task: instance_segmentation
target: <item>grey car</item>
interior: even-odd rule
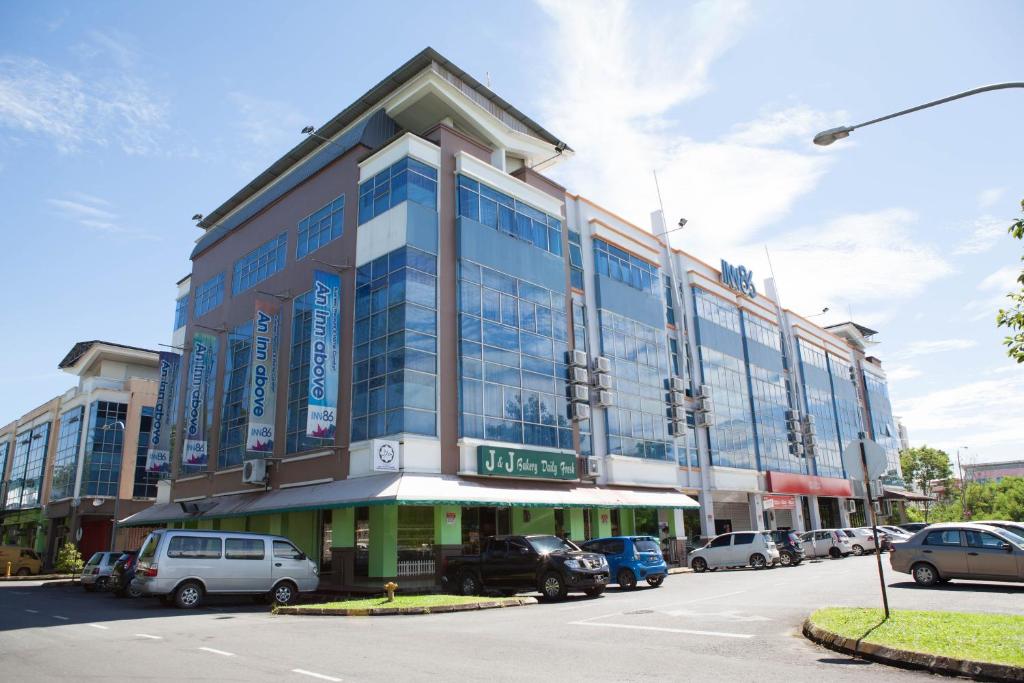
[[[988,525],[972,523],[944,523],[931,525],[905,541],[895,543],[890,554],[890,562],[894,571],[910,574],[919,585],[932,586],[954,579],[968,579],[994,581],[1024,582],[1024,538],[1004,529]]]
[[[96,552],[84,566],[80,576],[80,583],[86,591],[106,590],[115,563],[122,553],[118,552]]]

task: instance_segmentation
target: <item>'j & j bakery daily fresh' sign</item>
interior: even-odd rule
[[[477,453],[478,474],[485,476],[547,479],[556,480],[578,480],[575,454],[534,451],[487,446],[478,446]]]

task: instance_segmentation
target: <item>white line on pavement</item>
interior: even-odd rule
[[[668,604],[663,607],[668,607],[678,605],[684,605],[727,597],[748,592],[747,590],[740,590],[722,594],[702,597],[691,600],[675,603]]]
[[[224,656],[235,656],[234,653],[224,651],[206,647],[199,647],[200,650]]]
[[[157,640],[155,639],[162,639],[162,637],[160,636],[150,635],[148,634],[136,633],[135,636],[138,637]]]
[[[599,623],[581,621],[579,622],[570,622],[571,625],[577,625],[588,626],[652,631],[705,636],[746,639],[752,638],[753,634],[740,634],[709,631],[667,628],[663,627],[646,626],[623,624]]]
[[[67,621],[69,618],[65,616],[57,615],[52,615],[55,619]]]
[[[33,614],[38,614],[38,610],[30,609],[25,609],[25,612]]]
[[[337,682],[335,683],[342,681],[342,679],[301,669],[292,669],[292,672],[312,677],[323,680]]]
[[[91,623],[86,625],[98,629],[105,630],[109,630],[109,627],[103,625]]]

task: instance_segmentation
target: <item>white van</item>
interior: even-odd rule
[[[747,531],[722,534],[710,540],[704,547],[694,550],[690,555],[690,566],[696,572],[702,572],[708,569],[714,570],[720,567],[738,567],[751,566],[757,569],[772,567],[780,562],[780,554],[769,531]]]
[[[133,585],[145,596],[159,597],[165,604],[174,603],[182,609],[196,608],[207,594],[236,594],[265,595],[278,604],[292,604],[300,592],[315,591],[319,581],[317,565],[285,537],[239,532],[177,529],[155,530],[145,539],[139,552]]]

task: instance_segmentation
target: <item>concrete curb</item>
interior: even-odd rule
[[[273,609],[273,614],[284,615],[362,616],[373,616],[427,614],[434,614],[481,610],[487,609],[534,605],[538,603],[538,599],[531,597],[522,597],[497,600],[486,600],[476,603],[449,605],[443,605],[428,607],[381,607],[357,609],[337,608],[324,608],[297,606],[278,606]]]
[[[15,582],[18,581],[46,581],[72,579],[73,575],[69,574],[49,574],[47,575],[33,575],[21,576],[13,575],[9,577],[4,576],[0,576],[0,582],[7,581]]]
[[[817,626],[809,618],[804,621],[802,629],[803,635],[810,640],[828,649],[879,663],[906,669],[920,670],[949,676],[966,677],[981,681],[1019,682],[1024,681],[1024,667],[971,661],[898,649],[876,644],[861,642],[855,639],[845,637]]]
[[[671,567],[668,571],[668,575],[684,574],[689,573],[693,573],[692,569],[688,567]]]

